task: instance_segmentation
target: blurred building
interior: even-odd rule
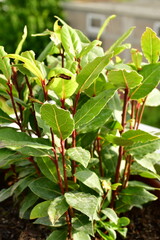
[[[132,34],[129,38],[127,42],[131,43],[132,47],[136,48],[140,50],[140,39],[142,34],[145,30],[147,26],[151,28],[160,36],[160,0],[131,0],[125,1],[119,0],[83,0],[79,1],[74,0],[64,3],[63,6],[66,14],[66,18],[68,22],[72,27],[80,29],[85,34],[91,39],[95,39],[100,27],[106,18],[113,14],[117,16],[114,20],[112,20],[102,36],[103,46],[105,50],[126,31],[132,26],[136,26],[136,28]]]

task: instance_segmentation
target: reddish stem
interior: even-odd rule
[[[63,170],[64,177],[65,191],[68,192],[68,185],[67,172],[66,168],[67,168],[66,164],[65,153],[65,141],[61,139],[61,154],[62,158]]]

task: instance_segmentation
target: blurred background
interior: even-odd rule
[[[142,34],[145,30],[146,26],[152,28],[160,37],[160,0],[80,0],[4,0],[0,0],[0,45],[4,46],[7,53],[14,53],[23,33],[24,26],[27,25],[28,32],[28,36],[23,48],[23,50],[28,50],[32,49],[37,55],[41,52],[49,41],[48,36],[44,37],[31,37],[31,34],[43,32],[47,28],[51,30],[53,29],[54,17],[55,15],[62,18],[74,28],[78,28],[92,40],[95,39],[100,28],[106,18],[113,14],[117,16],[114,20],[112,20],[107,28],[104,32],[101,38],[105,50],[125,32],[132,26],[136,26],[137,27],[126,42],[131,43],[133,48],[137,48],[141,52],[140,39]],[[152,108],[146,107],[144,114],[143,121],[146,124],[160,128],[160,107]],[[125,61],[130,61],[129,49],[122,56]]]

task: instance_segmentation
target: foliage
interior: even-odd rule
[[[2,27],[0,31],[0,45],[3,45],[8,52],[15,52],[19,39],[20,41],[22,30],[23,32],[24,25],[27,25],[28,31],[28,37],[27,41],[24,46],[25,49],[33,49],[38,55],[48,42],[48,38],[44,38],[42,42],[39,38],[31,37],[31,35],[36,33],[41,32],[45,29],[53,29],[53,20],[55,20],[54,16],[57,15],[61,17],[63,16],[62,9],[60,5],[60,0],[24,0],[23,2],[19,0],[13,1],[15,0],[6,0],[0,2],[0,23]],[[34,45],[34,50],[33,48]]]
[[[11,196],[20,203],[20,217],[34,219],[36,224],[43,224],[49,226],[52,232],[46,240],[57,239],[62,240],[103,239],[112,240],[117,239],[118,234],[126,237],[129,219],[120,215],[134,207],[142,207],[145,203],[158,199],[151,192],[154,188],[141,182],[130,180],[130,175],[138,175],[148,178],[160,179],[160,175],[156,170],[160,161],[159,156],[156,152],[160,147],[159,133],[153,134],[138,129],[143,115],[145,104],[153,106],[155,94],[158,100],[159,92],[156,88],[160,79],[159,47],[160,41],[152,29],[147,28],[141,38],[142,54],[135,49],[131,50],[132,62],[126,63],[116,55],[128,48],[128,44],[123,44],[124,40],[131,34],[134,28],[131,28],[125,33],[104,53],[100,40],[91,41],[81,32],[72,28],[58,17],[54,27],[54,31],[46,31],[39,35],[50,35],[51,41],[36,59],[33,50],[11,54],[7,54],[1,45],[0,50],[0,93],[4,104],[0,106],[0,121],[1,125],[0,132],[0,168],[6,172],[5,179],[10,181],[10,187],[0,190],[0,202]],[[97,37],[100,37],[105,27],[113,17],[111,16],[103,25]],[[8,105],[12,110],[12,114],[8,114]],[[146,62],[142,62],[142,56],[146,57]],[[17,48],[21,50],[22,40]],[[160,104],[157,99],[157,106]]]

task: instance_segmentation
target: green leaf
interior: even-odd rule
[[[122,227],[126,226],[130,224],[130,220],[126,217],[120,217],[118,220],[118,225]]]
[[[52,49],[53,49],[55,45],[54,44],[52,40],[51,42],[49,42],[47,46],[45,48],[40,54],[37,59],[37,60],[41,62],[45,60],[44,59],[48,56],[51,51],[52,53]]]
[[[160,140],[158,139],[159,140],[155,140],[142,143],[136,143],[131,146],[128,146],[125,150],[134,156],[139,159],[148,154],[149,153],[151,153],[159,149],[160,149]]]
[[[16,152],[10,150],[5,148],[1,148],[0,151],[0,168],[5,166],[8,162],[9,161],[13,159],[14,159],[15,156],[18,160],[18,156]]]
[[[25,197],[20,208],[19,215],[20,218],[23,218],[27,210],[32,206],[33,206],[38,199],[38,197],[34,194],[32,192],[28,192],[30,193],[26,196]]]
[[[56,184],[44,177],[40,177],[42,178],[39,178],[35,180],[30,184],[29,183],[29,187],[33,193],[43,199],[47,200],[51,200],[55,198],[61,194],[59,188],[57,184]]]
[[[27,37],[27,26],[25,25],[23,32],[24,30],[24,32],[22,36],[22,38],[18,45],[16,50],[15,53],[15,54],[19,54],[21,51],[24,43]]]
[[[117,47],[121,46],[122,42],[123,42],[130,36],[133,31],[135,27],[132,27],[126,32],[115,42],[114,43],[106,52],[107,53],[115,52],[116,51]],[[114,54],[115,56],[115,53]]]
[[[107,103],[111,98],[114,94],[115,93],[115,89],[114,88],[112,89],[106,90],[101,93],[97,96],[90,99],[79,109],[75,115],[75,124],[76,128],[80,127],[80,126],[88,123],[96,117],[102,110],[106,105]]]
[[[105,240],[114,240],[112,237],[105,234],[99,229],[97,229],[97,231],[101,237]]]
[[[128,140],[131,140],[133,142],[139,142],[146,143],[144,142],[152,141],[158,139],[158,137],[150,134],[147,132],[140,130],[130,130],[126,131],[126,132],[122,134],[122,137]]]
[[[122,137],[118,137],[111,134],[107,134],[105,137],[106,140],[110,143],[115,144],[119,146],[127,146],[132,145],[133,141],[129,140],[131,139],[126,139]]]
[[[81,147],[76,147],[72,148],[69,148],[66,152],[70,159],[80,163],[86,168],[87,167],[90,160],[91,156],[89,151],[84,149]]]
[[[38,166],[43,174],[50,180],[56,183],[57,181],[57,175],[55,165],[52,160],[48,157],[40,157],[36,159]]]
[[[100,113],[87,124],[81,125],[78,130],[78,133],[83,133],[92,132],[97,130],[101,128],[107,121],[111,115],[112,114],[112,110],[110,109],[104,108]]]
[[[65,197],[68,204],[75,209],[81,212],[87,216],[88,216],[91,221],[95,220],[93,219],[97,220],[97,212],[99,203],[99,199],[93,195],[81,192],[74,193],[68,192],[69,193],[65,193]]]
[[[4,51],[4,47],[2,46],[0,46],[0,69],[5,76],[8,81],[11,77],[12,72],[11,69],[10,60],[7,58],[3,56],[6,56],[7,53]]]
[[[69,26],[65,24],[62,28],[61,31],[61,38],[62,44],[64,48],[66,53],[72,58],[76,57],[78,53],[82,50],[81,42],[79,37],[76,31],[77,30],[75,30]]]
[[[156,88],[154,89],[149,93],[145,104],[146,106],[150,106],[155,107],[160,106],[160,91]]]
[[[143,76],[143,80],[141,84],[136,88],[132,90],[130,95],[131,99],[136,99],[134,100],[140,99],[145,97],[158,85],[160,78],[160,63],[157,63],[153,64],[145,65],[139,73]]]
[[[14,119],[12,118],[6,113],[1,109],[0,110],[0,124],[9,123],[13,123],[14,121]]]
[[[67,238],[67,231],[62,229],[63,230],[56,230],[52,232],[46,240],[66,240]]]
[[[102,212],[106,217],[107,215],[107,219],[108,217],[113,223],[117,224],[118,223],[118,219],[119,219],[116,213],[113,209],[109,208],[106,208],[102,210]]]
[[[51,202],[51,203],[48,209],[48,212],[49,218],[53,225],[57,222],[57,219],[58,221],[60,217],[67,211],[69,207],[68,204],[67,204],[65,199],[64,196],[60,196],[56,198]]]
[[[137,70],[141,69],[142,60],[143,54],[136,49],[132,48],[131,51],[132,60]]]
[[[92,62],[88,63],[81,71],[77,77],[77,82],[79,85],[77,91],[81,92],[88,88],[94,81],[99,75],[104,68],[109,62],[109,61],[112,56],[112,54],[107,54],[107,55],[100,57],[95,58]]]
[[[50,80],[47,85],[47,88],[53,90],[57,95],[58,96],[62,99],[64,99],[68,98],[73,95],[76,90],[78,86],[77,81],[76,83],[75,75],[67,69],[63,68],[55,68],[49,72],[48,77],[48,78],[52,80]]]
[[[28,176],[23,178],[18,181],[12,185],[12,188],[11,193],[14,193],[16,196],[17,197],[27,188],[30,183],[33,183],[31,182],[35,180],[34,179],[32,175],[31,177],[30,175]]]
[[[73,239],[76,240],[83,240],[81,239],[86,240],[91,240],[90,236],[84,232],[77,232],[73,233]]]
[[[90,43],[86,45],[88,46],[83,47],[81,51],[78,56],[80,58],[81,58],[89,53],[94,47],[102,44],[102,42],[98,40],[95,40]]]
[[[108,77],[109,82],[110,82],[115,86],[119,88],[126,88],[131,89],[139,85],[141,82],[143,78],[142,76],[135,71],[134,70],[130,71],[124,69],[122,70],[113,70],[109,72]]]
[[[98,39],[100,39],[101,36],[107,26],[111,20],[115,18],[116,16],[117,15],[112,15],[110,16],[105,20],[98,33],[97,38]]]
[[[103,194],[103,191],[101,186],[100,181],[97,175],[95,175],[97,174],[89,170],[83,170],[85,171],[80,171],[75,174],[76,178],[84,184],[90,188],[94,190],[101,195]]]
[[[60,138],[64,140],[65,139],[69,136],[70,136],[72,132],[74,129],[74,122],[70,113],[68,110],[65,110],[60,108],[55,105],[49,104],[43,104],[41,108],[41,115],[43,120],[52,128],[54,133]]]
[[[23,62],[24,63],[23,66],[31,72],[41,80],[45,79],[44,78],[43,74],[42,73],[36,65],[34,61],[29,59],[25,57],[23,57],[17,54],[7,54],[6,57],[15,59]]]
[[[12,186],[10,186],[10,187],[6,189],[2,189],[0,192],[0,202],[1,202],[12,196],[13,192],[12,191]]]
[[[148,61],[150,63],[155,63],[159,60],[160,50],[160,40],[157,36],[156,34],[151,28],[147,27],[145,32],[143,34],[141,38],[141,47],[143,51],[145,57]]]
[[[48,215],[48,209],[51,203],[51,200],[47,200],[49,201],[45,201],[38,204],[33,208],[30,215],[30,219],[32,219],[44,217]]]
[[[72,218],[72,227],[78,232],[83,232],[89,235],[92,235],[94,237],[93,223],[90,221],[89,220],[87,216],[83,215],[79,216]]]

